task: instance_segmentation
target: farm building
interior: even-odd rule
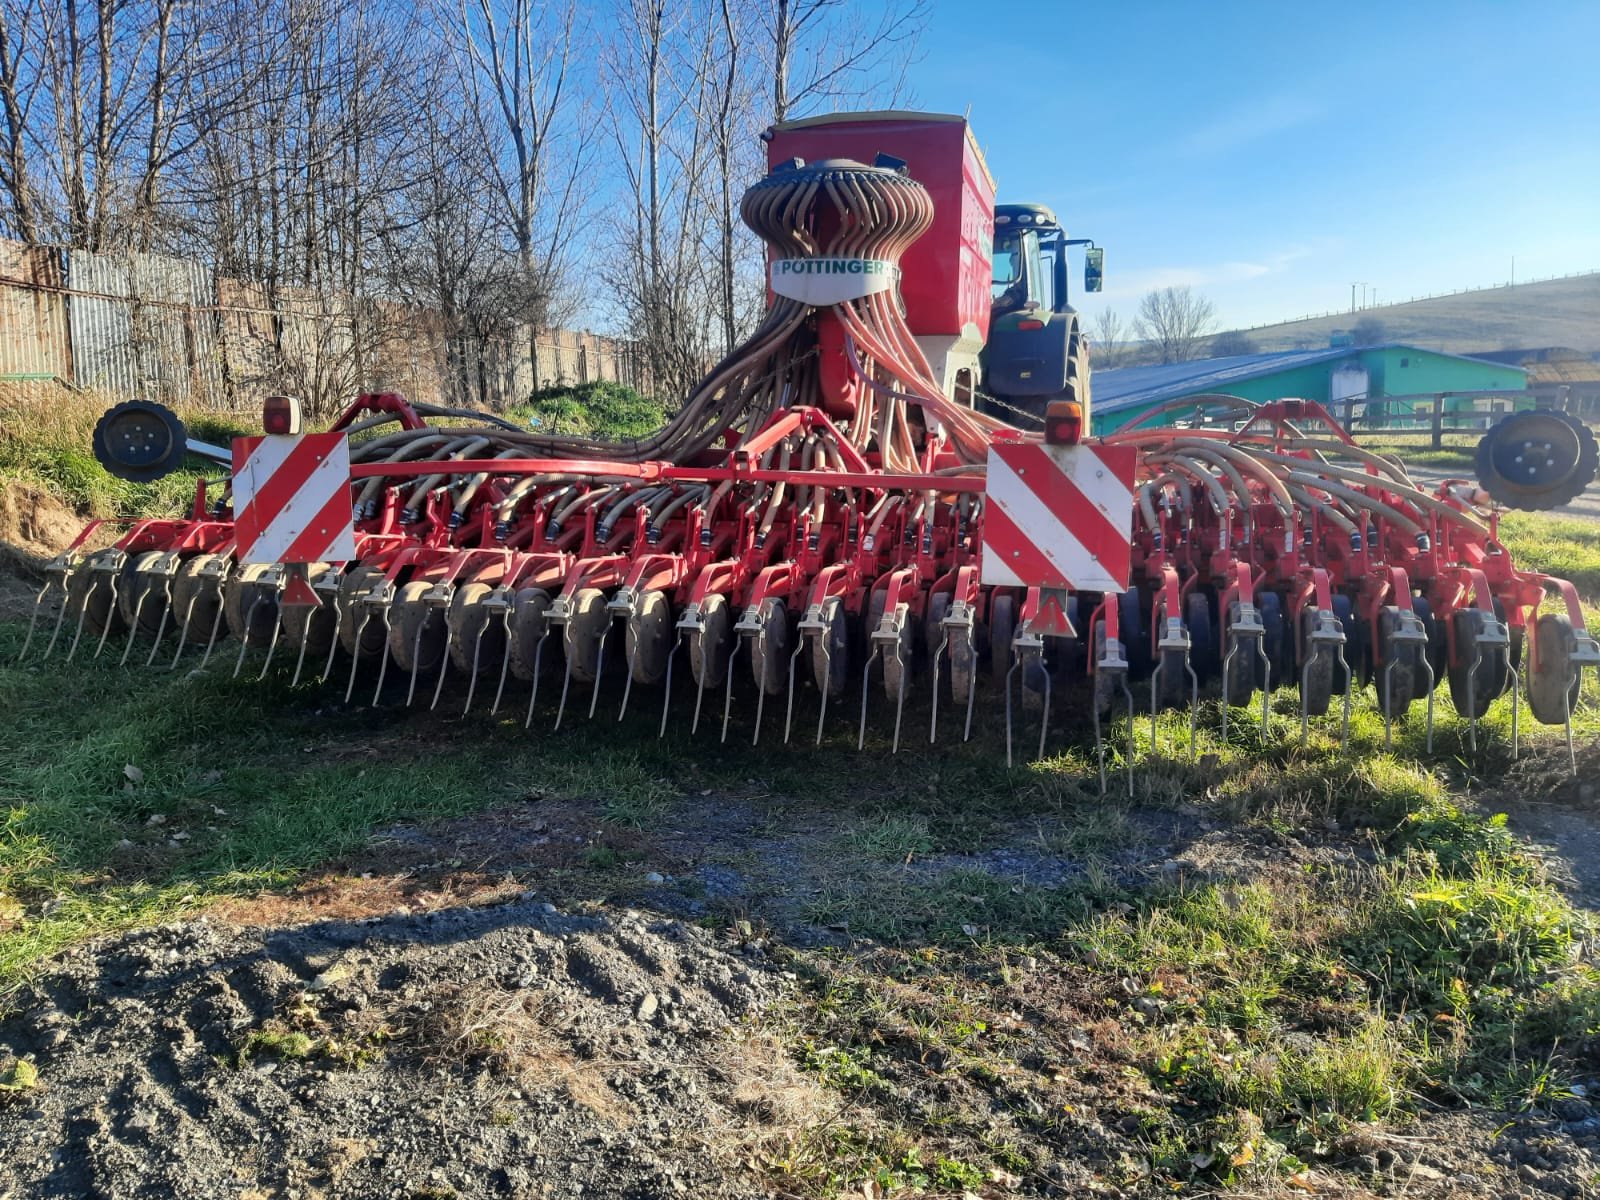
[[[1355,412],[1367,426],[1380,424],[1394,413],[1380,402],[1385,398],[1439,393],[1526,389],[1526,371],[1520,367],[1399,344],[1274,352],[1098,371],[1092,375],[1092,423],[1095,434],[1106,432],[1169,400],[1220,392],[1259,402],[1294,397],[1336,404],[1348,398],[1358,401]],[[1458,407],[1469,408],[1472,402],[1462,397]],[[1171,414],[1169,420],[1183,417],[1180,411]],[[1447,411],[1458,406],[1446,400]]]

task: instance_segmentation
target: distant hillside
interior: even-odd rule
[[[1563,346],[1589,353],[1600,352],[1600,272],[1566,278],[1479,290],[1242,330],[1260,351],[1324,348],[1335,330],[1349,331],[1357,321],[1371,319],[1383,323],[1383,341],[1396,341],[1453,353],[1487,352],[1504,349]]]

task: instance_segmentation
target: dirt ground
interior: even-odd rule
[[[957,1001],[1006,1033],[1015,1070],[992,1075],[945,1060],[910,1062],[902,1075],[839,1086],[840,1062],[809,1059],[803,1023],[850,976],[902,970],[878,928],[857,928],[866,911],[892,923],[898,897],[959,886],[1049,895],[1096,871],[1130,892],[1184,880],[1230,883],[1361,868],[1373,851],[1361,833],[1333,825],[1285,836],[1224,825],[1199,806],[1118,808],[1114,832],[1088,845],[1082,826],[1047,813],[990,831],[972,853],[921,851],[917,830],[886,827],[869,860],[841,853],[837,815],[752,779],[747,789],[689,794],[635,826],[606,821],[605,802],[536,797],[452,820],[380,828],[362,849],[288,889],[221,903],[196,919],[98,939],[64,954],[0,1009],[0,1060],[35,1063],[38,1086],[0,1097],[0,1197],[471,1198],[486,1197],[739,1197],[836,1194],[826,1171],[847,1130],[869,1130],[891,1109],[910,1121],[960,1121],[965,1135],[1034,1165],[1022,1171],[919,1173],[920,1184],[852,1183],[850,1196],[1137,1196],[1170,1195],[1168,1184],[1137,1174],[1150,1149],[1136,1113],[1164,1105],[1125,1051],[1137,1004],[1109,1009],[1068,958],[1000,947],[948,976]],[[1401,1123],[1340,1135],[1308,1171],[1231,1195],[1600,1197],[1600,1111],[1579,1091],[1518,1112],[1446,1111],[1427,1103]],[[1594,799],[1600,749],[1585,747],[1575,779],[1558,753],[1530,756],[1478,802],[1538,844],[1567,890],[1586,907],[1600,902],[1600,821]],[[75,529],[45,498],[17,490],[0,501],[1,534],[33,569]],[[25,612],[34,588],[27,571],[0,570],[0,621]],[[887,1045],[906,1035],[886,1018],[877,1033]],[[971,927],[973,945],[991,943],[995,929]]]

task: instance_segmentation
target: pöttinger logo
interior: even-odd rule
[[[778,295],[815,305],[827,305],[860,298],[890,289],[898,283],[899,267],[890,260],[866,258],[826,257],[815,258],[779,259],[771,264],[770,279],[772,290]]]

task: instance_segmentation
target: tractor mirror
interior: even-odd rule
[[[1084,288],[1086,292],[1098,292],[1102,291],[1104,254],[1104,248],[1090,246],[1085,252],[1084,281]]]

